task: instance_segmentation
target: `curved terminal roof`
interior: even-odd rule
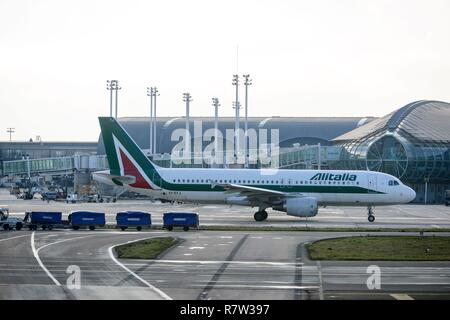
[[[420,141],[436,141],[442,143],[450,143],[450,103],[426,100],[419,100],[411,103],[383,117],[376,119],[353,130],[337,137],[333,139],[333,142],[341,142],[351,140],[357,140],[383,131],[390,132],[399,131],[405,135],[409,135]]]
[[[356,128],[362,123],[366,123],[371,121],[376,118],[368,117],[274,117],[248,117],[248,128],[253,128],[256,130],[267,129],[270,138],[270,129],[279,129],[279,134],[280,146],[292,147],[292,143],[309,144],[316,144],[319,142],[323,144],[328,144],[334,138]],[[177,128],[185,128],[185,117],[157,117],[157,153],[170,153],[173,147],[179,141],[171,142],[171,135]],[[142,149],[147,149],[149,145],[149,117],[125,117],[118,120]],[[190,117],[190,130],[193,135],[194,121],[201,121],[203,132],[210,128],[214,128],[214,117]],[[225,137],[226,129],[234,129],[235,121],[235,117],[219,117],[219,129]],[[104,149],[103,142],[100,135],[99,140],[98,154],[104,154]],[[244,128],[244,120],[241,116],[240,123],[241,130]]]

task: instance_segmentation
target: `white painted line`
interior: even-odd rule
[[[29,234],[25,234],[27,235],[16,236],[3,239],[0,240],[0,242],[11,240],[23,237],[27,237],[31,235]]]
[[[56,244],[62,243],[68,241],[80,239],[90,237],[95,235],[90,235],[88,236],[76,237],[74,238],[66,239],[58,241],[44,245],[41,247],[37,249],[37,253],[38,252],[43,249],[49,246]]]
[[[246,288],[250,289],[254,288],[254,289],[258,288],[273,289],[285,289],[289,290],[296,289],[303,289],[301,290],[308,289],[316,289],[319,287],[317,286],[300,286],[284,285],[286,286],[280,285],[276,286],[275,284],[274,286],[268,285],[259,285],[261,286],[255,285],[232,285],[218,284],[213,286],[216,288],[226,287],[233,288]],[[204,285],[195,285],[195,284],[192,286],[197,286],[199,287]]]
[[[217,260],[219,261],[209,260],[162,260],[148,259],[150,260],[143,260],[148,262],[165,263],[172,263],[177,264],[181,263],[200,264],[221,264],[225,263],[229,264],[252,265],[252,266],[257,265],[283,266],[299,266],[304,264],[302,263],[293,263],[289,262],[285,263],[281,262],[259,261],[223,261]],[[131,265],[135,266],[146,265],[145,263],[140,264],[139,262],[134,264],[130,263],[125,265]]]
[[[391,296],[397,300],[415,300],[412,297],[407,294],[390,294],[390,296]]]
[[[35,247],[34,236],[35,236],[35,232],[33,231],[31,235],[31,246],[34,257],[36,259],[38,263],[41,267],[57,286],[61,286],[61,285],[57,279],[52,275],[42,262]]]
[[[126,244],[132,243],[143,240],[149,239],[152,237],[146,237],[148,238],[144,238],[126,242],[124,243],[114,245],[110,247],[109,247],[108,251],[111,258],[115,263],[128,272],[141,282],[161,296],[163,299],[168,300],[172,300],[172,298],[162,291],[149,283],[138,275],[132,271],[116,259],[113,252],[114,247]]]
[[[189,250],[201,250],[205,248],[206,247],[189,247]]]
[[[319,296],[320,300],[324,300],[323,288],[322,271],[321,265],[320,261],[317,261],[318,272],[319,278]]]

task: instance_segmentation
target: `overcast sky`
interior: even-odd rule
[[[381,116],[414,100],[427,99],[450,101],[450,0],[428,0],[418,1],[406,0],[384,1],[342,0],[212,1],[182,0],[178,1],[52,0],[0,0],[0,140],[8,140],[7,127],[15,127],[14,140],[23,140],[40,135],[45,141],[95,141],[99,135],[98,115],[109,115],[109,96],[106,87],[106,79],[119,79],[123,89],[119,92],[119,116],[148,116],[149,110],[146,86],[157,86],[161,94],[158,99],[158,115],[179,116],[184,114],[183,92],[190,92],[193,97],[191,116],[213,116],[212,97],[219,97],[221,104],[220,115],[233,116],[234,88],[231,84],[232,74],[250,73],[254,83],[249,89],[249,114],[253,116]],[[240,46],[237,65],[236,46]]]

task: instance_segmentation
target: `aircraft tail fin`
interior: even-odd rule
[[[158,167],[146,156],[135,142],[118,122],[113,117],[99,117],[101,132],[109,165],[111,175],[117,176],[128,177],[132,176],[136,178],[134,184],[129,184],[131,187],[147,189],[159,189],[161,185],[162,180],[158,172]]]

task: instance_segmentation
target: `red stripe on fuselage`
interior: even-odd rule
[[[147,189],[152,189],[150,185],[149,184],[140,173],[139,171],[131,161],[122,150],[119,149],[124,171],[124,175],[130,175],[135,177],[136,178],[136,182],[134,184],[130,184],[131,187]]]

